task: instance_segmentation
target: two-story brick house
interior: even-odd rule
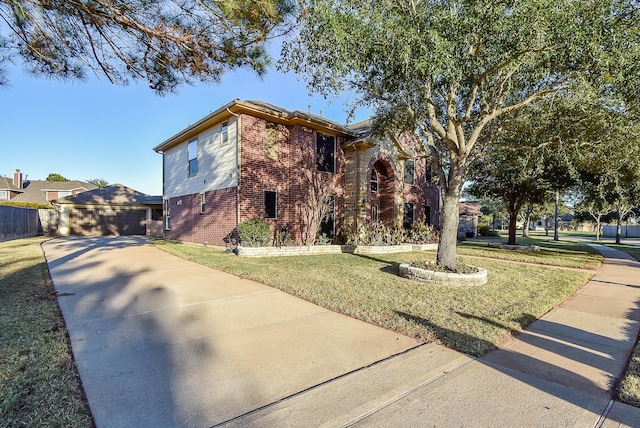
[[[304,232],[309,226],[306,221],[312,192],[331,191],[333,215],[322,224],[322,231],[332,238],[354,230],[366,220],[407,226],[426,215],[431,224],[438,225],[439,190],[431,185],[425,158],[410,139],[373,140],[370,136],[370,127],[367,122],[346,126],[309,113],[287,110],[258,101],[233,100],[155,147],[155,151],[163,155],[163,183],[165,238],[180,241],[221,245],[242,221],[257,217],[266,219],[273,231],[286,226],[290,227],[294,241],[301,242]]]

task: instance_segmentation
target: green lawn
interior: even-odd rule
[[[83,396],[67,338],[66,331],[40,245],[44,238],[31,238],[0,243],[0,344],[0,427],[34,427],[39,426],[62,427],[91,427],[93,423]]]
[[[489,270],[489,281],[486,285],[466,288],[416,282],[397,276],[399,262],[435,259],[435,252],[420,252],[369,256],[346,254],[266,258],[243,258],[224,253],[222,249],[161,241],[155,241],[157,247],[178,256],[267,284],[327,308],[424,341],[436,341],[452,348],[474,355],[481,355],[492,349],[502,340],[540,316],[565,299],[586,282],[595,272],[536,265],[517,264],[497,259],[482,259],[463,256],[459,259],[464,263],[479,265]],[[579,246],[574,248],[590,254],[583,265],[574,260],[567,262],[571,258],[581,259],[569,248],[553,253],[553,257],[559,265],[598,266],[601,259]],[[507,257],[520,258],[516,253]]]
[[[620,383],[618,390],[618,398],[622,401],[637,407],[640,407],[640,342],[636,344],[628,364],[627,369]],[[625,245],[607,244],[607,246],[626,252],[636,259],[640,261],[640,246]]]
[[[539,252],[505,250],[488,247],[489,243],[504,243],[507,239],[499,238],[486,239],[488,238],[471,239],[462,243],[458,247],[458,254],[476,257],[484,257],[529,263],[588,269],[598,269],[602,263],[602,257],[598,251],[588,246],[575,242],[566,240],[554,241],[545,236],[533,236],[529,238],[519,237],[516,241],[518,245],[533,245],[541,247]]]

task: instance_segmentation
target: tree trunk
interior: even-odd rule
[[[445,194],[441,214],[442,214],[440,239],[437,251],[437,264],[441,265],[453,270],[456,270],[456,253],[457,237],[459,221],[459,203],[461,186],[461,182],[455,181],[450,179],[449,186]]]
[[[616,244],[620,245],[621,243],[621,212],[622,211],[618,210],[618,215],[616,233]]]
[[[524,215],[523,228],[523,232],[522,236],[525,237],[530,237],[529,230],[530,223],[531,219],[531,215],[533,211],[533,204],[529,203],[525,211]]]
[[[596,241],[599,241],[600,239],[601,220],[601,215],[598,215],[596,220],[597,224],[596,231]]]
[[[555,202],[554,223],[554,236],[553,240],[555,241],[559,241],[558,233],[559,221],[559,208],[560,192],[556,189],[555,196]]]
[[[516,245],[517,220],[518,213],[517,209],[516,211],[509,210],[509,221],[508,240],[507,244],[510,245]]]

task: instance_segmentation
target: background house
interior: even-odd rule
[[[18,169],[14,172],[12,182],[8,183],[9,178],[0,177],[0,201],[5,201],[44,204],[50,204],[52,200],[62,197],[73,195],[90,190],[96,189],[98,187],[88,182],[75,180],[65,181],[24,180],[22,172]]]
[[[425,215],[433,224],[438,225],[439,195],[437,189],[431,185],[425,159],[419,156],[418,145],[407,138],[375,139],[371,137],[370,124],[366,122],[350,126],[343,125],[309,113],[287,110],[258,101],[234,100],[155,147],[155,151],[163,155],[165,238],[174,240],[222,245],[241,221],[257,217],[263,218],[270,224],[273,232],[282,227],[288,227],[295,241],[302,242],[310,230],[315,234],[313,203],[321,197],[329,199],[330,213],[321,226],[321,231],[331,238],[343,235],[369,220],[409,227],[415,221]]]
[[[482,215],[480,203],[476,201],[465,201],[459,203],[459,215],[458,238],[473,238],[478,236],[478,220]]]

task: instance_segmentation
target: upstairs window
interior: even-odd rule
[[[226,121],[222,123],[221,128],[220,139],[221,137],[221,146],[227,145],[229,143],[228,126],[228,122]]]
[[[191,176],[196,175],[198,171],[197,156],[198,152],[197,143],[197,139],[192,139],[188,144],[188,175]]]
[[[335,173],[335,137],[317,133],[316,150],[317,170],[323,172]]]
[[[372,168],[370,180],[370,185],[372,193],[373,192],[377,192],[378,190],[378,174],[374,167]]]
[[[265,213],[265,219],[277,219],[277,191],[264,191]]]
[[[415,184],[415,161],[412,159],[407,159],[404,163],[404,183],[407,184],[411,185]]]

